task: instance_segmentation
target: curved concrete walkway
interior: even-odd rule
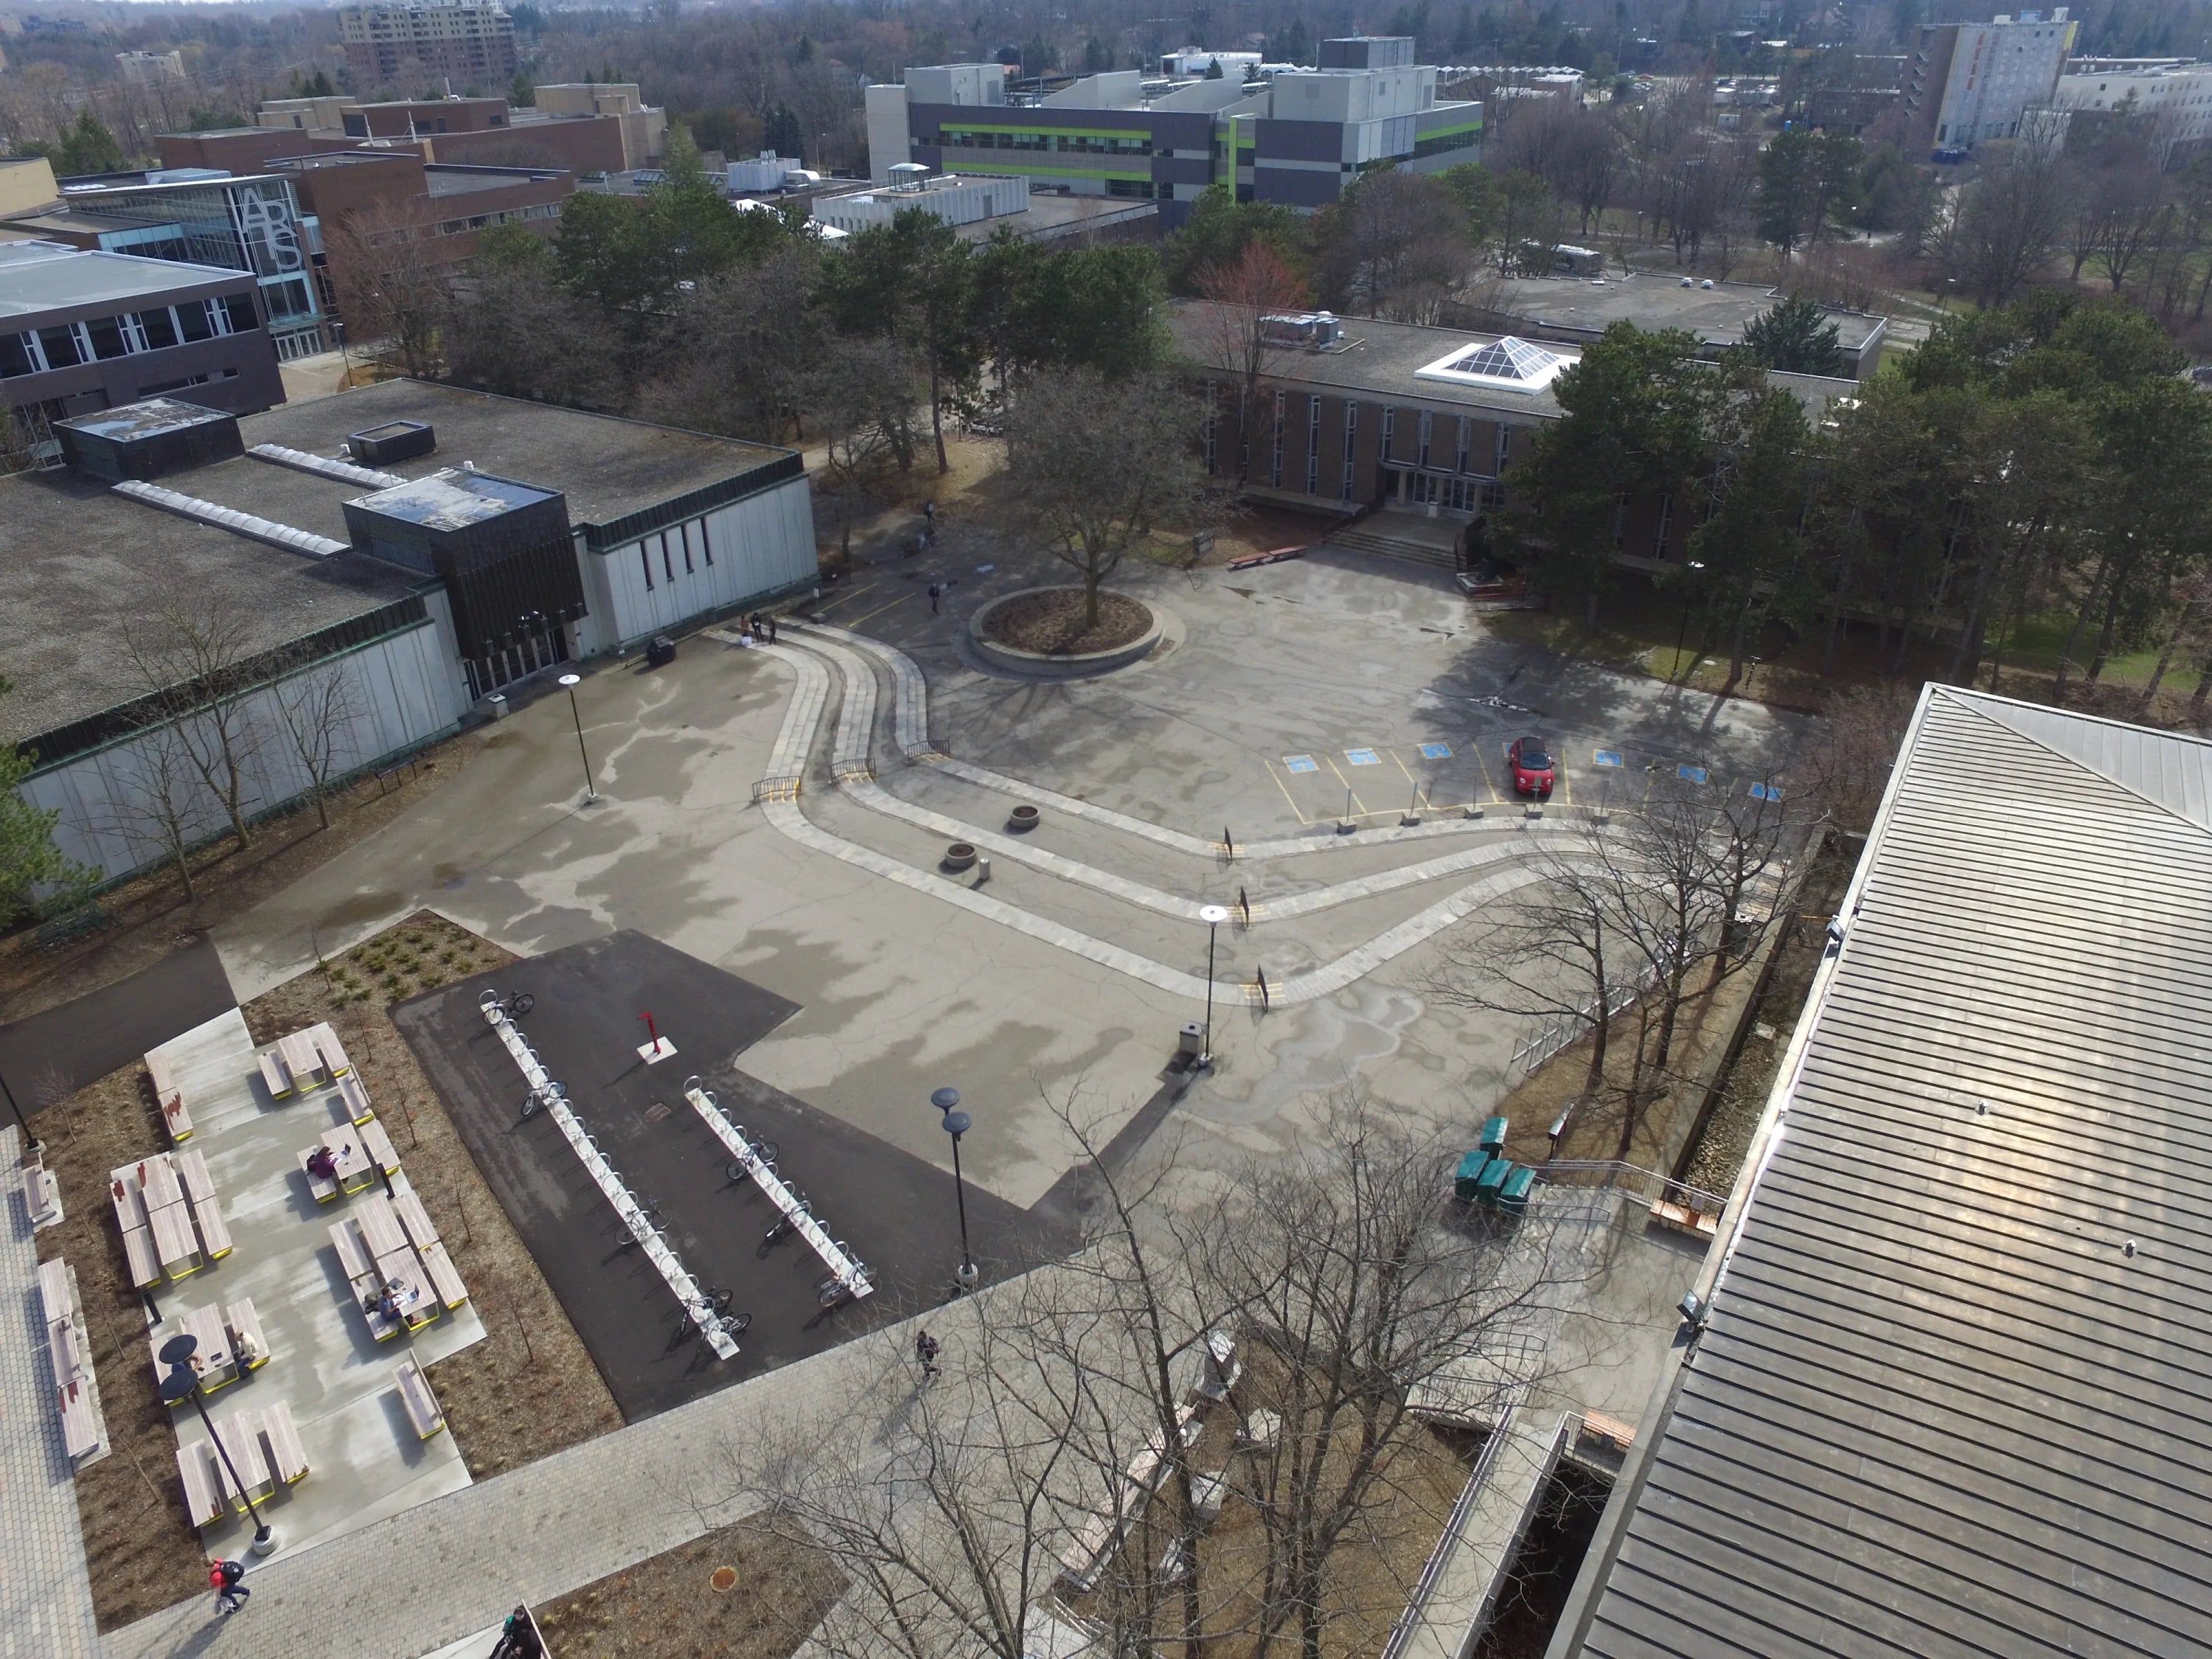
[[[771,774],[755,791],[769,823],[793,842],[1178,995],[1201,1000],[1210,994],[1206,981],[842,837],[808,819],[785,780],[802,776],[830,693],[830,675],[823,658],[836,655],[850,665],[831,763],[841,775],[865,774],[876,692],[873,677],[848,653],[811,641],[805,652],[771,647],[793,670],[797,683],[771,757]],[[1522,864],[1486,874],[1336,959],[1269,983],[1268,1001],[1294,1004],[1330,995],[1468,915],[1479,905],[1540,879],[1541,871]],[[847,781],[846,793],[887,815],[936,827],[978,846],[1003,845],[1011,855],[1099,891],[1196,922],[1197,903],[900,802],[871,781]],[[1496,842],[1406,870],[1384,872],[1278,902],[1275,915],[1302,914],[1411,884],[1519,858],[1530,846],[1525,840]],[[1257,986],[1216,981],[1210,989],[1217,1000],[1258,1002]]]

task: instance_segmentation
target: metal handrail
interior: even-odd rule
[[[1458,1542],[1509,1432],[1517,1407],[1509,1404],[1500,1412],[1496,1425],[1486,1437],[1467,1483],[1454,1506],[1436,1547],[1430,1554],[1407,1605],[1393,1627],[1382,1654],[1382,1659],[1400,1659],[1405,1646],[1424,1618],[1447,1559]]]
[[[1618,1160],[1554,1160],[1534,1166],[1538,1181],[1565,1187],[1623,1188],[1639,1194],[1646,1203],[1672,1202],[1708,1215],[1720,1215],[1726,1207],[1727,1196],[1698,1188],[1689,1183]]]

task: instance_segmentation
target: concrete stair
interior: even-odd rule
[[[1451,545],[1395,534],[1387,521],[1371,518],[1358,525],[1330,534],[1322,543],[1324,546],[1380,556],[1451,571],[1457,569],[1457,562]]]

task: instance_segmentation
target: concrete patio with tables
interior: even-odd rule
[[[263,1511],[277,1533],[276,1559],[297,1553],[471,1484],[460,1452],[448,1432],[419,1436],[403,1401],[396,1373],[407,1359],[425,1368],[481,1339],[484,1330],[472,1304],[445,1309],[419,1329],[375,1340],[332,1241],[332,1224],[382,1191],[381,1180],[329,1202],[319,1202],[300,1164],[303,1150],[356,1133],[359,1093],[296,1075],[293,1091],[275,1097],[241,1015],[234,1009],[151,1051],[188,1103],[194,1131],[186,1145],[202,1156],[234,1248],[184,1278],[153,1289],[163,1321],[149,1335],[148,1384],[154,1382],[152,1348],[194,1316],[200,1329],[216,1328],[209,1312],[250,1300],[257,1312],[269,1359],[212,1392],[205,1403],[219,1425],[241,1410],[262,1414],[280,1402],[288,1408],[308,1472],[294,1483],[276,1479]],[[238,1555],[252,1540],[251,1524],[235,1512],[203,1531],[207,1547]],[[198,1413],[185,1405],[174,1416],[185,1461],[208,1437]],[[394,1193],[410,1194],[402,1147]]]

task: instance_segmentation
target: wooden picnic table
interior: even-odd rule
[[[273,1480],[262,1449],[258,1427],[252,1413],[243,1410],[215,1422],[216,1437],[228,1455],[230,1463],[216,1459],[220,1489],[234,1507],[243,1510],[244,1504],[231,1477],[232,1465],[250,1494],[258,1499],[273,1491]]]
[[[373,1255],[379,1259],[409,1249],[409,1241],[392,1203],[381,1192],[366,1194],[353,1212],[360,1222],[363,1236]]]
[[[374,1115],[368,1094],[356,1073],[350,1072],[338,1079],[338,1087],[345,1114],[349,1120],[357,1125],[367,1122]]]
[[[172,1156],[172,1163],[187,1198],[195,1206],[216,1200],[216,1192],[202,1152],[198,1148],[179,1150]]]
[[[320,1075],[324,1063],[311,1032],[303,1030],[286,1035],[278,1040],[277,1050],[296,1091],[307,1091],[319,1086],[324,1079]]]
[[[156,1154],[136,1165],[139,1182],[149,1211],[180,1201],[185,1196],[185,1190],[167,1155]]]
[[[370,1157],[360,1136],[351,1132],[349,1127],[325,1134],[319,1144],[331,1152],[339,1187],[347,1193],[356,1192],[368,1184],[374,1173]]]
[[[350,1062],[332,1026],[326,1021],[309,1028],[308,1034],[315,1046],[330,1076],[335,1079],[342,1078],[351,1071]]]
[[[155,1255],[167,1275],[172,1279],[181,1279],[201,1267],[199,1244],[188,1207],[180,1199],[177,1202],[149,1210],[149,1224]]]
[[[132,1283],[138,1287],[149,1287],[161,1281],[162,1275],[149,1227],[142,1224],[126,1227],[122,1236]]]
[[[170,1369],[160,1358],[160,1351],[165,1343],[179,1334],[191,1334],[198,1342],[192,1358],[204,1390],[211,1391],[237,1376],[235,1355],[219,1308],[210,1307],[185,1311],[155,1328],[148,1335],[156,1385]]]
[[[440,1236],[416,1194],[410,1189],[399,1194],[392,1203],[392,1207],[411,1243],[419,1250],[439,1242]]]
[[[436,1319],[441,1304],[413,1250],[404,1247],[377,1258],[377,1272],[386,1283],[397,1286],[404,1322],[411,1330]]]

